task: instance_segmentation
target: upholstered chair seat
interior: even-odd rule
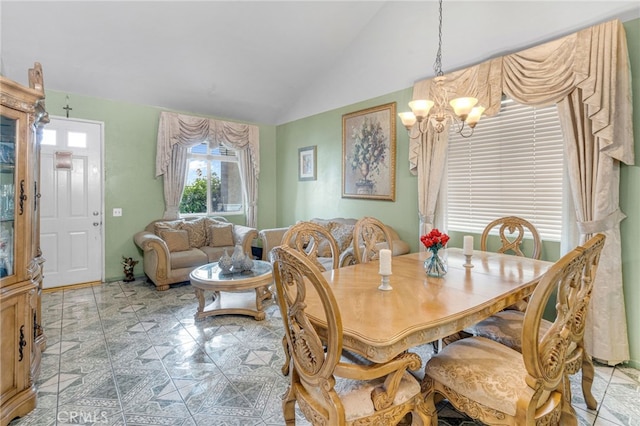
[[[522,355],[518,352],[510,348],[489,339],[478,337],[459,340],[455,345],[448,345],[435,357],[428,364],[428,374],[437,381],[444,383],[459,396],[477,402],[498,412],[502,412],[515,417],[517,410],[517,404],[520,399],[526,399],[526,394],[532,392],[526,382],[527,373]],[[543,391],[543,395],[538,400],[536,409],[545,405],[551,395],[549,391]]]

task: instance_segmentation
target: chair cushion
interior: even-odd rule
[[[207,232],[207,245],[213,247],[223,247],[234,246],[233,231],[233,224],[229,223],[226,224],[222,223],[209,223],[206,228]]]
[[[521,336],[524,317],[524,312],[513,310],[505,310],[499,312],[484,320],[465,330],[477,336],[485,337],[500,343],[521,352],[522,344],[522,340]]]
[[[205,223],[204,218],[197,218],[199,219],[185,221],[179,225],[178,229],[187,230],[189,239],[189,244],[191,248],[198,248],[206,245],[207,240],[207,236],[205,228]]]
[[[384,377],[379,379],[368,381],[353,380],[336,377],[336,383],[334,388],[340,397],[345,410],[345,415],[347,422],[352,421],[359,418],[373,415],[375,411],[371,397],[371,393],[375,387],[384,385]],[[402,378],[393,403],[395,405],[403,404],[412,398],[420,392],[420,386],[416,379],[406,371]]]
[[[488,338],[521,352],[522,350],[522,327],[525,313],[517,310],[503,310],[467,329],[474,335]],[[552,324],[549,320],[542,319],[540,326],[540,339],[548,331]],[[574,342],[570,342],[567,352],[570,355],[578,345]]]
[[[188,234],[186,230],[179,230],[165,229],[159,231],[160,235],[159,235],[166,243],[170,253],[189,250],[190,246],[189,245]]]
[[[527,371],[520,353],[508,347],[489,339],[481,337],[469,337],[447,345],[441,352],[433,356],[427,363],[424,374],[445,385],[459,394],[488,407],[511,416],[515,416],[517,402],[520,396],[527,400],[527,394],[532,390],[526,383]],[[543,404],[550,395],[547,391],[541,398],[539,406]]]

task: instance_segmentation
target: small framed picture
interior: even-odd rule
[[[308,146],[310,147],[299,148],[299,161],[298,166],[299,174],[298,181],[308,181],[317,179],[316,166],[316,146]]]

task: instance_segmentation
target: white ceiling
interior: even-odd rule
[[[2,74],[25,84],[27,71],[37,60],[44,68],[45,88],[68,93],[73,107],[73,93],[257,123],[280,124],[412,86],[415,81],[433,76],[438,30],[437,1],[157,1],[27,1],[0,0],[0,45]],[[444,0],[443,69],[445,73],[503,54],[520,50],[613,18],[625,21],[640,17],[640,1],[470,1]]]

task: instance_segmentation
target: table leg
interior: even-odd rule
[[[194,317],[196,321],[198,321],[204,319],[200,317],[204,310],[205,304],[204,292],[203,290],[196,287],[195,290],[195,294],[198,300],[198,308],[196,313]]]

